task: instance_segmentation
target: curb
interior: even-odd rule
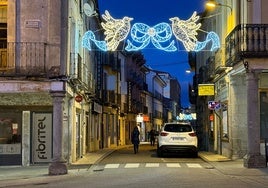
[[[214,154],[210,152],[198,152],[198,156],[204,160],[204,161],[209,162],[223,162],[232,161],[232,160],[224,156],[218,154]]]

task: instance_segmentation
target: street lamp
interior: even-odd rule
[[[215,8],[217,6],[222,6],[226,7],[230,9],[232,15],[232,7],[228,5],[219,3],[217,1],[213,0],[209,0],[206,2],[206,6],[211,8]]]
[[[185,72],[188,74],[192,73],[191,72],[191,70],[187,69]]]

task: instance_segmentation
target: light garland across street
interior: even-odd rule
[[[121,19],[114,19],[107,10],[102,16],[105,22],[100,22],[104,30],[105,40],[97,40],[95,35],[93,31],[89,30],[83,35],[82,42],[82,46],[87,49],[91,51],[93,43],[97,46],[96,47],[103,51],[116,51],[120,43],[121,42],[127,39],[127,44],[125,48],[126,51],[138,51],[146,48],[151,42],[155,48],[161,50],[168,52],[173,52],[179,49],[175,46],[175,38],[182,43],[186,51],[195,51],[197,52],[203,50],[210,41],[211,43],[210,51],[216,50],[220,47],[219,36],[214,32],[208,32],[205,41],[198,41],[196,37],[198,33],[197,32],[201,26],[201,23],[197,23],[199,17],[195,11],[188,20],[181,20],[177,17],[170,18],[171,24],[164,22],[159,23],[151,27],[146,24],[142,23],[135,23],[131,25],[132,18],[126,16]],[[130,32],[130,39],[126,37],[128,37]]]

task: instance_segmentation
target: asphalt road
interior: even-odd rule
[[[24,180],[24,185],[20,185],[19,181],[16,187],[35,188],[89,188],[122,188],[126,187],[131,188],[171,188],[175,187],[188,188],[197,188],[232,188],[234,187],[239,188],[261,188],[268,187],[268,176],[249,176],[241,174],[237,175],[229,175],[224,173],[208,163],[199,158],[194,158],[188,155],[165,155],[164,157],[160,158],[156,156],[156,148],[149,145],[142,145],[138,154],[134,154],[132,147],[124,148],[116,151],[98,163],[74,173],[70,173],[67,175],[51,177],[42,177],[28,181]]]
[[[145,145],[140,145],[139,152],[136,154],[134,154],[134,151],[132,146],[118,150],[114,152],[109,156],[100,162],[100,164],[117,163],[152,163],[157,162],[155,163],[172,162],[195,162],[200,163],[204,162],[202,159],[193,157],[191,154],[184,153],[178,154],[165,154],[164,157],[160,158],[157,156],[156,151],[156,146],[151,146],[148,144],[143,144]]]

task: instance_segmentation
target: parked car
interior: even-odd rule
[[[173,123],[165,123],[160,132],[158,137],[157,148],[157,156],[162,157],[164,153],[172,152],[173,153],[189,152],[191,154],[195,157],[199,156],[198,155],[198,140],[195,132],[192,127],[190,123],[182,122],[177,122]]]

